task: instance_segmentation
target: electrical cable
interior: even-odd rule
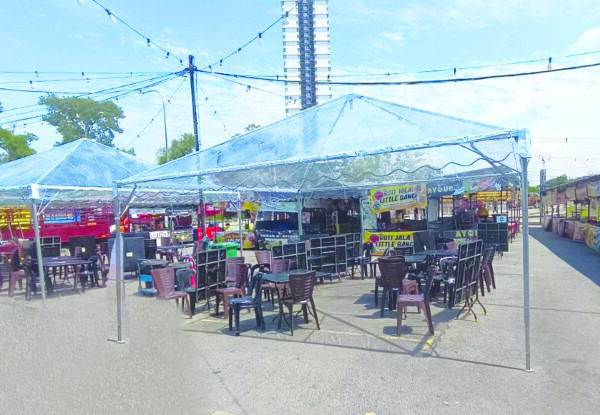
[[[93,92],[88,92],[80,93],[74,98],[98,98],[102,97],[99,101],[103,101],[121,98],[162,84],[185,74],[187,74],[187,68],[186,70],[172,73],[152,78],[134,82]],[[0,125],[14,124],[19,123],[33,119],[42,117],[48,113],[44,110],[44,114],[16,119],[12,119],[4,121],[0,121]],[[52,91],[51,93],[56,93],[56,91]],[[10,115],[15,117],[15,114]]]
[[[214,74],[211,75],[219,79],[232,83],[245,87],[247,91],[252,90],[252,89],[280,97],[286,98],[284,94],[280,94],[275,92],[260,88],[250,84],[244,83],[228,78],[224,77]]]
[[[115,19],[117,20],[139,36],[143,38],[148,46],[152,45],[164,52],[166,54],[166,58],[173,57],[177,59],[182,66],[183,64],[183,59],[177,56],[150,39],[150,38],[142,33],[131,25],[125,21],[120,17],[112,12],[97,0],[92,0],[93,4],[94,3],[104,10],[111,19]]]
[[[163,110],[163,106],[161,105],[160,109],[142,129],[140,132],[136,134],[134,138],[123,148],[127,149],[130,148],[135,141],[140,138],[145,131],[155,120],[160,114]],[[167,104],[171,104],[171,100],[183,85],[187,79],[187,76],[184,76],[181,83],[176,87],[167,100]]]
[[[568,71],[596,67],[600,66],[600,62],[595,63],[566,67],[524,72],[479,76],[475,77],[449,78],[426,80],[394,81],[362,81],[357,82],[341,81],[315,81],[316,85],[359,86],[375,86],[382,85],[386,86],[399,85],[411,85],[432,84],[453,83],[475,81],[503,78],[517,77]],[[300,84],[302,81],[269,78],[250,75],[208,71],[196,69],[197,72],[210,73],[226,77],[256,80],[261,81],[294,84]]]
[[[205,100],[211,108],[213,112],[213,114],[220,122],[223,126],[225,133],[226,131],[229,136],[231,136],[231,134],[226,125],[216,110],[216,109],[212,103],[208,96],[204,90],[199,84],[198,87],[204,96]]]
[[[294,6],[287,10],[273,22],[260,32],[241,46],[237,48],[233,51],[227,55],[219,59],[214,62],[203,67],[201,70],[212,69],[212,67],[217,65],[222,66],[223,62],[240,52],[252,43],[258,40],[262,40],[262,36],[273,27],[278,23],[288,17],[289,13],[298,6]]]

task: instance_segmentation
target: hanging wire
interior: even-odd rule
[[[177,59],[182,66],[183,64],[183,59],[174,54],[150,39],[151,38],[147,36],[128,23],[120,17],[112,12],[97,0],[92,0],[93,4],[94,3],[104,10],[111,19],[115,19],[124,25],[139,36],[145,41],[148,46],[152,45],[165,53],[167,57],[171,56]]]
[[[121,98],[159,85],[167,82],[180,76],[188,71],[180,71],[161,76],[130,83],[92,92],[81,92],[76,94],[71,92],[69,95],[74,95],[75,98],[95,98],[104,101]],[[47,112],[44,108],[39,109],[44,112],[38,115],[0,121],[0,125],[4,125],[13,124],[15,127],[17,123],[21,123],[43,117]],[[48,91],[48,93],[55,94],[60,94],[60,92],[54,91]],[[16,116],[13,113],[11,117]]]
[[[236,80],[229,78],[220,76],[215,74],[210,74],[213,76],[219,79],[245,87],[247,91],[254,90],[260,91],[266,93],[280,97],[286,98],[284,94],[281,94],[261,88],[251,84],[247,83],[240,82]]]
[[[534,71],[502,74],[480,76],[476,77],[448,78],[428,80],[392,81],[360,81],[356,82],[348,81],[315,81],[315,84],[351,86],[406,85],[434,84],[466,82],[493,79],[516,77],[535,75],[549,73],[569,71],[596,67],[600,66],[600,62],[594,63],[567,67],[547,69]],[[283,78],[262,77],[253,75],[218,72],[214,72],[216,75],[233,78],[237,78],[279,83],[296,84],[300,84],[302,81],[287,80]],[[196,69],[197,72],[206,73],[213,73],[204,70]]]
[[[203,88],[199,85],[197,86],[204,96],[205,100],[211,108],[213,115],[219,120],[223,127],[225,132],[229,135],[231,135],[231,134],[223,120],[220,116],[206,93]]]
[[[158,111],[151,119],[135,136],[124,148],[126,149],[131,148],[132,144],[138,139],[142,137],[141,136],[146,130],[155,120],[159,116],[163,110],[162,103]],[[167,100],[166,104],[171,104],[171,100],[183,85],[187,79],[185,75],[184,77],[177,87],[176,87]]]
[[[290,12],[294,10],[297,6],[295,5],[286,11],[273,22],[264,29],[256,34],[255,36],[242,45],[223,57],[201,68],[201,70],[212,70],[213,67],[220,66],[227,60],[235,55],[239,53],[248,46],[257,40],[262,41],[263,35],[276,25],[278,23],[287,17]]]

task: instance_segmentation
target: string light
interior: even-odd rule
[[[277,24],[288,16],[290,11],[291,11],[297,6],[294,6],[287,11],[286,11],[273,22],[263,30],[257,33],[255,36],[239,47],[235,49],[227,55],[201,68],[202,70],[207,69],[212,66],[216,66],[218,64],[222,67],[223,62],[235,55],[239,53],[244,49],[255,41],[263,42],[263,35],[267,32]]]
[[[509,73],[470,77],[456,78],[450,78],[423,80],[397,81],[318,81],[314,84],[343,85],[373,86],[382,85],[408,85],[431,84],[437,84],[453,82],[464,82],[504,78],[527,76],[548,73],[576,70],[600,66],[600,61],[595,63],[550,69],[539,70],[526,72]],[[279,75],[266,76],[262,76],[243,74],[216,72],[214,73],[224,77],[229,77],[256,80],[268,82],[279,82],[291,84],[298,84],[302,81],[279,79]],[[196,72],[207,73],[207,71],[196,69]]]
[[[548,60],[547,69],[550,70],[552,69],[552,57],[549,57]]]
[[[139,36],[145,39],[147,46],[149,47],[152,45],[165,53],[169,52],[169,51],[151,40],[150,38],[142,33],[134,27],[121,18],[111,11],[106,7],[98,0],[90,0],[94,3],[99,7],[103,9],[111,19],[115,22],[119,22],[124,25]],[[172,53],[169,54],[179,59],[182,65],[183,60]]]
[[[106,12],[109,17],[114,24],[115,22],[116,24],[117,20],[113,14],[111,13],[109,9],[105,9]]]

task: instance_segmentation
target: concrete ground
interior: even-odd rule
[[[27,303],[21,295],[9,299],[4,291],[0,296],[0,413],[171,413],[183,411],[201,414],[330,414],[430,414],[451,414],[474,411],[490,414],[597,414],[600,408],[596,392],[600,381],[599,328],[600,318],[600,257],[588,248],[535,227],[531,229],[532,353],[534,373],[525,373],[520,238],[510,246],[510,252],[494,261],[498,289],[481,299],[489,313],[475,321],[471,315],[455,320],[456,310],[446,310],[439,304],[432,306],[436,336],[429,337],[422,315],[410,314],[399,337],[395,332],[395,312],[387,311],[382,319],[373,303],[373,280],[347,280],[319,286],[314,297],[322,324],[319,332],[313,322],[296,324],[293,338],[285,326],[279,331],[272,322],[274,311],[265,303],[266,332],[255,330],[253,314],[243,313],[241,337],[231,336],[224,319],[201,311],[190,321],[173,304],[135,295],[137,282],[129,281],[126,309],[126,344],[120,345],[106,340],[116,334],[114,286],[78,294],[69,290],[48,300],[44,308],[38,298]]]

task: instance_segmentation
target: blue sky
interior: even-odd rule
[[[509,0],[401,1],[329,0],[332,74],[375,73],[458,67],[553,56],[554,67],[600,61],[600,54],[561,60],[559,55],[600,50],[600,1],[517,1]],[[532,181],[536,181],[543,156],[550,178],[565,172],[571,176],[599,173],[600,153],[597,149],[600,138],[596,120],[600,106],[599,69],[514,79],[434,86],[360,87],[333,87],[334,98],[350,91],[511,128],[530,128],[533,139]],[[81,75],[41,74],[37,77],[31,72],[168,72],[180,70],[179,62],[153,47],[118,22],[112,22],[105,12],[90,0],[23,0],[6,4],[0,17],[0,41],[4,58],[0,63],[0,71],[24,71],[28,74],[0,74],[0,87],[28,88],[31,79],[35,89],[63,91],[95,91],[133,81],[126,73],[119,78],[85,81],[42,82],[57,79],[79,79]],[[280,16],[279,0],[217,1],[100,0],[102,4],[170,52],[184,58],[194,53],[199,67],[214,61],[240,46]],[[209,75],[200,75],[200,135],[205,146],[216,144],[243,130],[249,122],[264,125],[284,117],[283,86],[252,82],[266,92],[226,82]],[[129,96],[118,101],[126,116],[121,125],[125,131],[114,139],[119,148],[131,143],[140,158],[154,162],[157,149],[164,144],[161,115],[136,138],[161,107],[159,94]],[[221,70],[242,73],[281,74],[283,70],[281,24],[264,34],[264,43],[254,43],[222,65]],[[167,106],[167,121],[170,139],[192,131],[189,84],[184,83]],[[32,120],[27,126],[17,125],[15,132],[30,131],[40,136],[34,147],[40,151],[51,147],[60,137],[52,127]],[[0,101],[6,109],[37,103],[38,94],[0,91]],[[546,63],[458,71],[460,75],[479,75],[545,68]],[[450,77],[452,72],[428,74],[407,73],[396,79]],[[157,88],[167,99],[182,81],[176,79]],[[0,114],[0,123],[14,118],[21,112],[39,110],[35,107]]]

